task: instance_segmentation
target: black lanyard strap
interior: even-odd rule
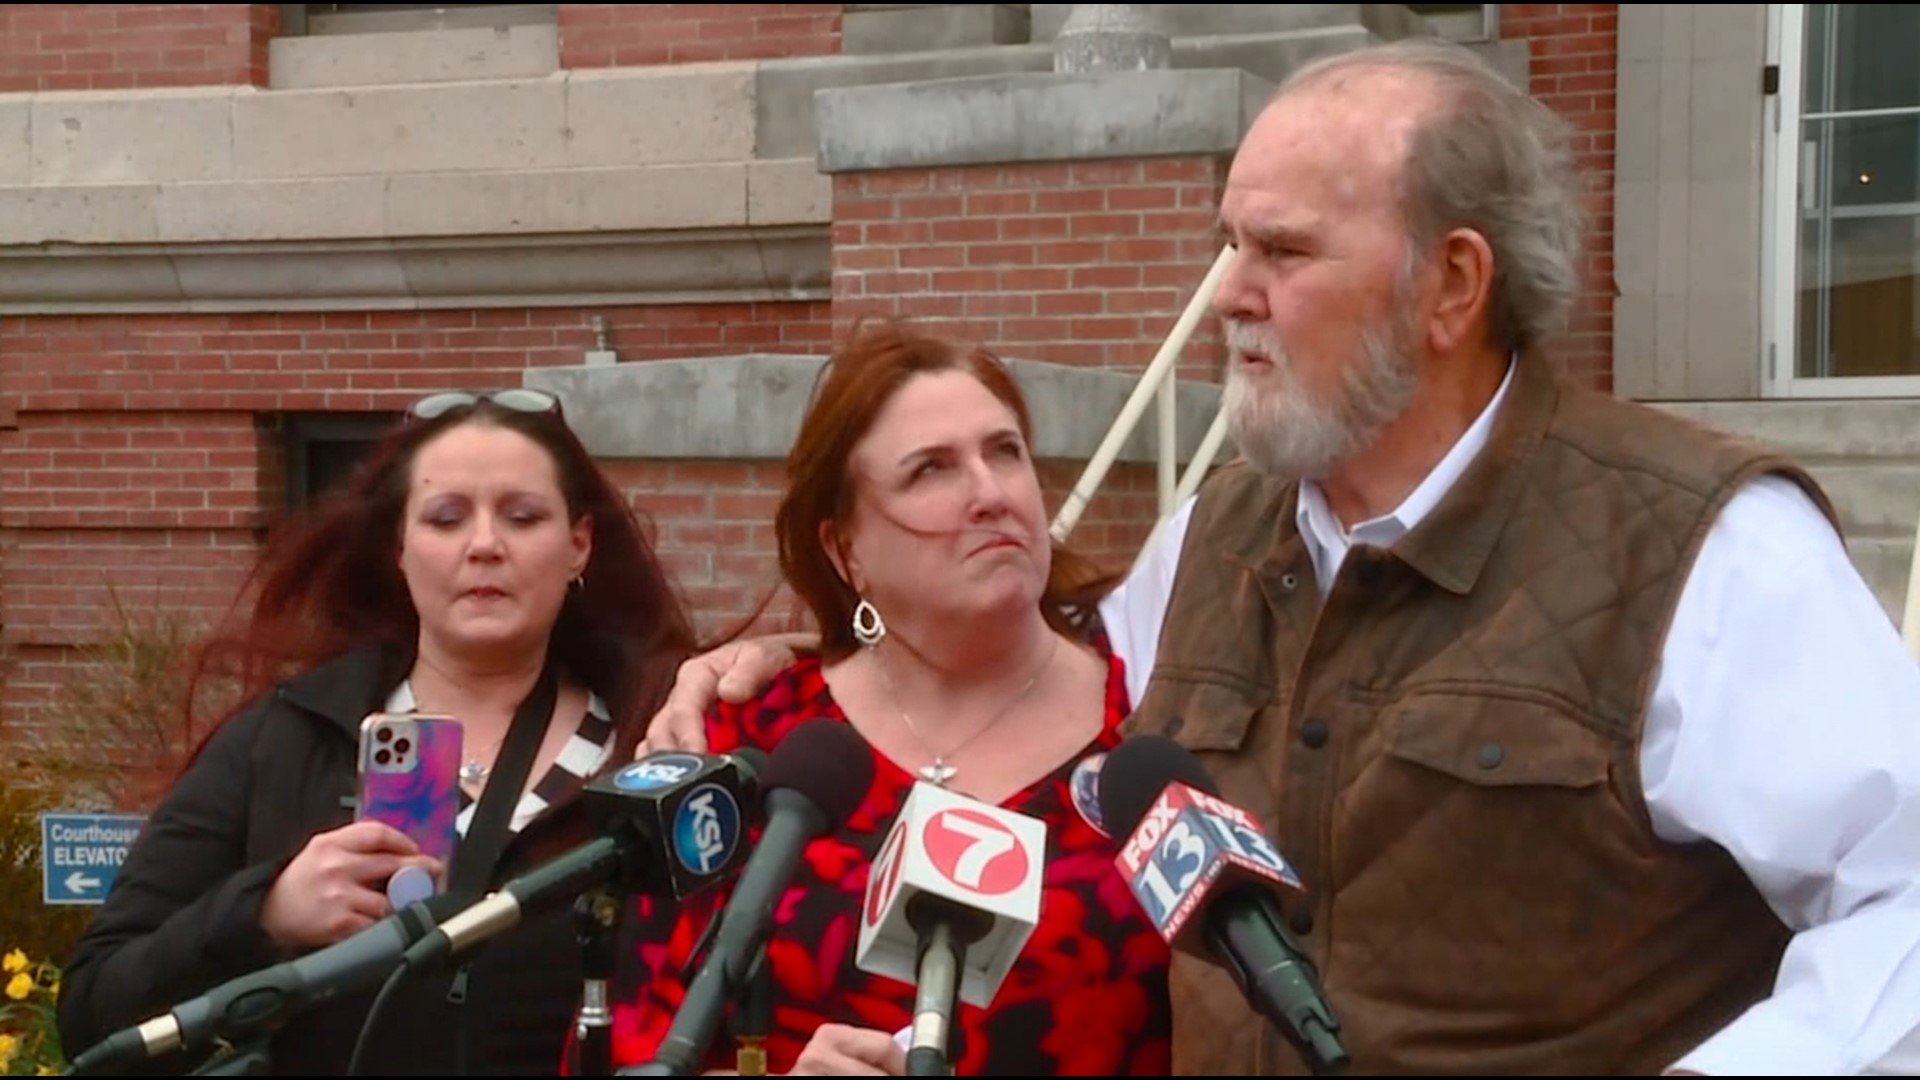
[[[552,717],[558,691],[555,667],[550,661],[532,691],[517,709],[465,836],[458,842],[449,872],[449,893],[477,897],[486,891],[496,861],[508,842],[512,817]]]

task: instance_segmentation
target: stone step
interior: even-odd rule
[[[1920,400],[1862,399],[1858,400],[1784,400],[1664,403],[1662,407],[1768,444],[1802,461],[1826,489],[1843,521],[1854,562],[1898,625],[1904,609],[1916,533],[1920,525]]]
[[[1901,625],[1908,587],[1908,580],[1913,554],[1912,539],[1876,538],[1856,538],[1848,542],[1850,553],[1862,576],[1878,598],[1896,626]]]

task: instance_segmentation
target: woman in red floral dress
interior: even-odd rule
[[[956,1075],[1165,1075],[1169,1070],[1168,953],[1113,865],[1118,845],[1090,823],[1085,774],[1118,739],[1117,728],[1129,710],[1122,668],[1092,624],[1096,603],[1115,580],[1052,542],[1030,449],[1029,418],[1017,385],[996,359],[884,325],[857,336],[830,364],[794,447],[776,528],[784,576],[821,628],[821,655],[802,659],[750,703],[720,706],[708,717],[707,738],[713,753],[748,746],[769,752],[798,723],[823,716],[852,725],[874,756],[874,781],[845,828],[811,843],[773,917],[770,1074],[899,1075],[905,1058],[893,1034],[911,1024],[915,988],[856,968],[860,911],[872,861],[914,783],[925,782],[1044,821],[1048,832],[1040,922],[987,1008],[960,1004],[950,1050]],[[627,936],[642,943],[622,961],[612,1040],[616,1068],[652,1060],[691,978],[688,955],[729,894],[723,886],[676,905],[646,896],[637,900]],[[733,1045],[723,1032],[705,1065],[718,1072],[735,1068]]]

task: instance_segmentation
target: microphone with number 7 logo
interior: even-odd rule
[[[920,782],[914,786],[874,861],[862,911],[855,965],[861,970],[916,986],[917,994],[905,1075],[948,1075],[956,999],[980,1008],[989,1004],[1033,932],[1039,918],[1047,832],[1045,822]]]
[[[1315,1075],[1343,1074],[1351,1061],[1338,1036],[1339,1023],[1321,991],[1312,964],[1285,932],[1273,894],[1275,884],[1301,890],[1302,883],[1249,813],[1218,798],[1217,789],[1202,765],[1185,748],[1165,737],[1143,735],[1127,739],[1107,755],[1099,777],[1101,816],[1116,836],[1127,836],[1116,862],[1135,897],[1162,937],[1178,950],[1226,967],[1249,1002],[1286,1037]]]

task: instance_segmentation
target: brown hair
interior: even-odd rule
[[[856,648],[850,621],[860,598],[839,574],[820,540],[821,523],[845,526],[854,508],[854,490],[849,469],[852,453],[896,392],[915,376],[958,370],[972,375],[1015,414],[1023,438],[1031,445],[1031,421],[1025,399],[1012,375],[998,358],[982,348],[967,350],[885,320],[861,323],[826,364],[787,462],[787,488],[776,513],[775,528],[780,565],[787,583],[812,612],[820,631],[822,657],[832,661]],[[1099,601],[1120,577],[1056,541],[1052,546],[1051,570],[1039,605],[1049,624],[1059,632],[1083,635]]]
[[[517,411],[484,400],[401,425],[378,443],[351,478],[272,535],[240,596],[252,598],[225,632],[206,642],[194,674],[195,682],[217,673],[238,679],[246,702],[289,673],[362,645],[383,645],[410,662],[417,643],[418,619],[395,556],[414,460],[422,445],[460,424],[484,423],[515,431],[539,444],[553,460],[571,523],[591,515],[595,537],[581,588],[569,588],[549,639],[549,657],[604,696],[616,722],[618,751],[629,754],[645,721],[670,688],[677,665],[698,647],[694,627],[643,531],[636,511],[602,472],[559,414]]]

